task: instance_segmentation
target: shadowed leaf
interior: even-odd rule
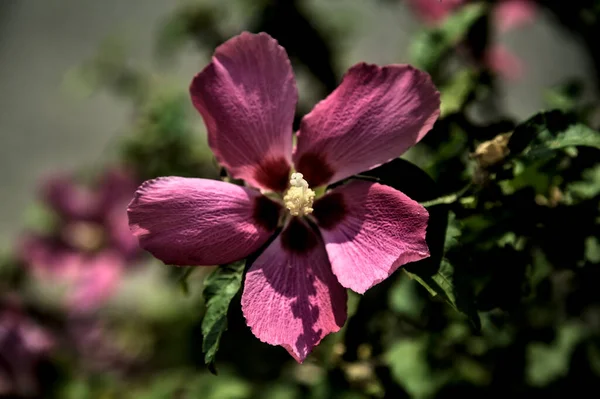
[[[206,279],[203,294],[206,304],[206,312],[202,321],[202,325],[203,341],[202,348],[205,355],[205,362],[213,374],[216,374],[215,363],[215,357],[219,347],[221,337],[223,333],[227,328],[227,315],[230,302],[239,290],[241,285],[245,262],[239,261],[231,264],[220,266],[210,275]]]

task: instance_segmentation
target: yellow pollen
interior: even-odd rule
[[[291,215],[296,216],[300,216],[312,213],[313,209],[312,207],[315,195],[315,192],[309,188],[307,181],[303,179],[303,175],[300,173],[292,173],[290,180],[290,187],[287,191],[283,199],[285,204]]]

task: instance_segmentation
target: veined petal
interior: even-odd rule
[[[255,34],[244,32],[218,47],[210,64],[193,79],[190,90],[193,103],[202,116],[207,127],[209,144],[217,159],[234,177],[244,179],[253,186],[282,192],[287,186],[289,176],[292,145],[292,126],[298,95],[291,64],[284,49],[271,37],[265,33]]]
[[[242,300],[242,309],[248,325],[254,334],[262,341],[272,345],[281,345],[301,364],[315,346],[329,333],[339,331],[346,319],[347,292],[337,281],[331,270],[323,244],[314,232],[302,222],[294,217],[288,226],[254,262],[246,276]]]
[[[317,219],[333,271],[341,285],[361,294],[374,285],[384,280],[402,265],[429,257],[429,250],[425,240],[428,214],[425,208],[402,193],[388,186],[364,181],[353,181],[333,190],[314,203],[313,216]]]
[[[297,145],[293,157],[297,172],[302,173],[311,186],[317,186],[341,180],[357,173],[368,170],[399,156],[423,137],[432,127],[440,112],[439,93],[431,81],[429,75],[408,65],[393,65],[382,67],[362,63],[354,66],[346,74],[338,88],[303,118],[298,134]]]
[[[244,258],[255,251],[267,241],[277,226],[280,206],[254,190],[220,181],[196,178],[165,177],[147,181],[141,185],[128,208],[129,222],[132,233],[138,237],[141,246],[166,263],[176,265],[208,265],[223,264]]]

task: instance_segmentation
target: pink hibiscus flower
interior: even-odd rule
[[[492,14],[494,24],[501,32],[505,32],[532,22],[537,12],[537,8],[534,1],[530,0],[500,0],[494,7]],[[454,11],[469,2],[469,0],[409,0],[409,5],[425,23],[432,25],[436,25],[442,22]]]
[[[378,66],[360,63],[349,69],[339,87],[303,118],[297,136],[297,146],[293,149],[292,123],[298,96],[291,64],[284,49],[269,35],[244,32],[218,47],[210,64],[192,80],[190,89],[192,101],[206,123],[209,144],[217,159],[233,176],[247,181],[246,187],[200,178],[165,177],[147,181],[138,190],[128,209],[131,230],[139,239],[141,246],[166,263],[176,265],[207,265],[224,264],[244,258],[260,249],[282,224],[282,231],[255,260],[246,274],[241,307],[251,331],[263,342],[284,347],[298,362],[302,362],[324,336],[341,328],[346,320],[347,287],[361,293],[385,279],[401,265],[429,257],[429,251],[425,239],[428,213],[421,205],[391,187],[376,183],[355,180],[331,190],[317,199],[316,190],[392,160],[420,140],[432,127],[440,112],[440,97],[428,74],[407,65]]]
[[[121,170],[109,170],[102,177],[98,185],[93,188],[75,184],[73,177],[64,176],[52,178],[42,188],[42,198],[47,206],[59,216],[59,222],[54,231],[47,235],[28,233],[22,240],[19,246],[19,258],[38,280],[64,284],[67,291],[67,305],[73,310],[86,312],[94,309],[110,297],[121,278],[126,264],[141,254],[136,240],[129,231],[126,209],[128,203],[138,183],[127,173]]]
[[[504,33],[533,22],[537,13],[537,6],[533,0],[501,0],[494,5],[492,12],[492,26],[499,33]],[[483,62],[487,68],[504,78],[510,80],[517,80],[524,74],[524,67],[520,59],[503,46],[499,45],[493,45],[484,55]],[[444,21],[453,11],[470,2],[468,0],[409,0],[409,4],[424,22],[430,25],[436,25]]]
[[[449,15],[455,10],[467,2],[469,0],[408,0],[409,5],[425,23],[432,25],[436,25],[443,21]]]

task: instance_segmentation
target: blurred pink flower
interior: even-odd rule
[[[534,22],[538,12],[537,6],[533,0],[499,0],[492,10],[492,27],[499,33],[504,33],[514,29]],[[505,47],[493,45],[484,55],[484,65],[504,79],[515,80],[522,76],[525,68],[520,59]],[[409,4],[421,19],[429,25],[436,25],[442,23],[453,11],[470,2],[468,0],[409,0]]]
[[[537,6],[534,1],[528,0],[502,0],[493,8],[493,16],[495,25],[499,32],[503,33],[522,26],[533,23],[537,15]]]
[[[349,69],[338,88],[303,118],[297,136],[297,146],[292,148],[292,123],[298,96],[291,64],[284,49],[269,35],[244,32],[218,47],[210,64],[194,78],[190,88],[192,100],[207,126],[209,144],[217,159],[235,178],[244,179],[251,188],[218,181],[196,178],[167,177],[146,181],[138,190],[128,209],[131,228],[143,247],[169,265],[220,265],[245,258],[266,244],[277,229],[281,217],[285,218],[283,229],[254,262],[246,275],[242,301],[243,314],[253,333],[265,343],[283,346],[300,363],[324,337],[340,329],[346,319],[346,287],[361,293],[385,279],[403,264],[426,258],[430,255],[425,239],[428,213],[421,205],[389,186],[358,180],[336,187],[317,200],[311,187],[323,187],[392,160],[424,137],[440,114],[439,93],[426,73],[407,65],[378,66],[361,63]],[[283,195],[283,201],[264,196],[259,189]]]
[[[64,283],[67,287],[67,303],[72,310],[83,311],[92,310],[109,298],[119,282],[125,266],[142,253],[136,240],[129,231],[126,209],[127,204],[138,183],[129,174],[121,170],[109,170],[102,176],[98,185],[92,188],[74,183],[74,178],[64,176],[52,178],[45,183],[42,190],[42,198],[47,206],[59,216],[58,227],[48,235],[29,233],[21,241],[19,248],[19,258],[38,280],[53,284],[57,282]]]
[[[484,59],[484,63],[490,70],[508,80],[517,80],[523,76],[524,67],[520,59],[504,46],[498,45],[494,45],[485,52]]]
[[[48,331],[37,325],[25,315],[22,308],[16,299],[4,297],[0,306],[0,395],[34,396],[38,391],[37,375],[37,367],[39,363],[54,348],[54,340]]]
[[[408,0],[409,5],[426,24],[435,25],[440,23],[457,8],[468,2],[468,0]]]

